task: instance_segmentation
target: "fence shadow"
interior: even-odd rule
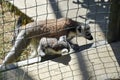
[[[87,13],[87,18],[90,19],[95,20],[96,24],[98,24],[103,32],[106,33],[107,29],[107,28],[108,23],[107,25],[108,18],[107,18],[109,15],[109,3],[107,2],[105,2],[102,0],[101,4],[100,2],[95,2],[95,0],[83,0],[83,2],[81,2],[78,0],[76,1],[74,0],[73,3],[78,5],[78,4],[82,6],[83,8],[87,8],[90,12]],[[73,45],[73,47],[74,51],[75,49],[75,53],[77,57],[79,63],[78,63],[80,68],[82,71],[83,78],[84,80],[88,80],[89,75],[88,72],[86,65],[85,61],[84,63],[84,58],[81,53],[81,51],[82,51],[91,47],[92,45],[92,43],[84,45],[81,46],[75,45]],[[71,60],[71,56],[69,55],[64,56],[60,57],[60,55],[51,56],[49,54],[47,57],[46,55],[42,61],[48,60],[52,59],[53,61],[67,65],[68,65],[70,60]],[[57,19],[62,17],[61,11],[60,10],[55,0],[49,0],[55,15]],[[113,50],[117,60],[120,66],[120,53],[119,55],[120,49],[119,51],[120,47],[119,45],[120,43],[116,45],[111,43],[112,44],[110,44]],[[25,75],[27,78],[27,79],[31,80],[35,80],[23,71],[24,70],[19,69],[19,70],[15,72],[18,72],[23,75],[24,73]],[[58,58],[59,59],[54,59],[54,58]]]
[[[74,0],[73,3],[74,4],[83,6],[81,7],[84,8],[88,10],[90,10],[86,13],[87,14],[82,16],[86,16],[87,19],[94,20],[95,21],[95,25],[98,24],[100,28],[106,37],[107,37],[107,31],[108,27],[107,29],[108,25],[110,10],[110,4],[109,0],[106,2],[103,0],[83,0],[82,2],[79,0]]]
[[[27,72],[22,69],[21,69],[13,64],[11,64],[6,67],[8,68],[3,70],[2,68],[0,71],[0,80],[35,80],[27,73],[29,72]]]
[[[59,1],[56,2],[56,0],[49,0],[51,6],[55,15],[56,19],[62,18],[63,16],[62,15],[59,7],[58,4]]]
[[[85,0],[82,2],[81,2],[78,0],[72,2],[75,4],[81,5],[84,9],[85,8],[89,10],[89,11],[86,16],[88,20],[89,19],[95,20],[96,23],[94,24],[98,24],[100,27],[100,28],[104,34],[107,39],[108,34],[107,36],[108,28],[109,17],[110,11],[110,3],[111,5],[110,1],[111,0],[109,0],[106,2],[103,0],[98,0],[98,2],[95,2],[95,0]],[[120,57],[119,59],[120,55],[117,53],[119,53],[119,49],[118,48],[120,47],[116,44],[112,43],[110,44],[114,53],[118,63],[119,63],[120,66]],[[117,45],[118,47],[114,46]]]

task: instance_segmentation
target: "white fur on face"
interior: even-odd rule
[[[86,31],[87,32],[90,32],[90,26],[87,24],[81,23],[83,24],[79,24],[81,25],[77,27],[77,33],[81,35],[85,36]],[[80,31],[79,32],[79,30],[80,30]]]
[[[81,23],[80,26],[77,27],[76,30],[78,36],[82,36],[86,38],[87,37],[88,38],[92,36],[90,30],[90,26],[87,24]]]

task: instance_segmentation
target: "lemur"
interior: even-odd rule
[[[37,51],[39,55],[44,56],[45,54],[54,55],[54,54],[57,55],[55,54],[61,55],[65,53],[70,51],[71,46],[70,45],[66,40],[66,36],[61,36],[58,41],[56,38],[44,38],[46,37],[41,38],[40,43],[39,41],[39,45]]]
[[[42,37],[53,38],[59,39],[60,36],[66,35],[66,40],[70,43],[71,39],[72,39],[76,36],[82,36],[89,40],[93,40],[93,38],[90,31],[90,26],[88,24],[77,22],[79,21],[75,21],[69,18],[62,18],[58,19],[52,19],[36,21],[29,23],[25,26],[25,29],[22,29],[18,35],[14,44],[13,48],[8,53],[3,62],[3,64],[7,64],[15,61],[15,59],[19,57],[26,47],[30,44],[33,49],[33,53],[35,51],[37,51],[39,44],[39,42]]]
[[[28,57],[31,58],[38,56],[37,55],[36,53],[39,53],[39,55],[43,55],[42,56],[47,54],[48,56],[48,54],[51,55],[61,55],[63,53],[69,52],[71,47],[70,48],[70,44],[66,41],[66,36],[61,36],[58,41],[56,38],[47,38],[45,37],[41,38],[40,42],[39,40],[39,44],[38,48],[39,48],[36,52],[34,49],[34,52],[31,52],[31,56]],[[13,45],[15,41],[17,36],[19,33],[21,29],[23,29],[24,29],[25,26],[23,26],[23,28],[22,27],[22,24],[23,20],[22,16],[20,16],[17,21],[17,23],[15,27],[14,35],[13,36],[12,43]]]

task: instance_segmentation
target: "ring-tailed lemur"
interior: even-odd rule
[[[43,37],[52,38],[57,38],[57,39],[61,36],[66,35],[67,42],[68,41],[69,41],[76,36],[82,36],[89,40],[92,40],[93,38],[90,31],[90,26],[87,24],[81,23],[68,18],[62,18],[60,19],[52,19],[40,21],[35,21],[30,23],[25,26],[25,29],[21,30],[17,37],[13,47],[10,51],[5,58],[3,62],[3,64],[7,64],[12,62],[16,60],[15,59],[19,57],[26,47],[30,44],[32,45],[33,51],[36,51],[38,48],[40,39]]]
[[[32,54],[29,55],[32,55],[28,57],[31,58],[32,58],[38,55],[35,53],[40,53],[38,54],[44,53],[44,55],[47,54],[51,55],[56,54],[54,55],[59,54],[61,54],[65,52],[68,52],[71,47],[70,48],[70,44],[66,41],[66,36],[61,36],[58,41],[56,38],[48,38],[44,37],[40,39],[42,40],[40,40],[38,48],[40,48],[36,51],[30,53]],[[17,36],[22,28],[22,24],[23,18],[24,17],[20,16],[17,21],[17,23],[15,27],[14,35],[13,36],[12,43],[13,45],[15,41]],[[67,49],[62,49],[65,48]]]

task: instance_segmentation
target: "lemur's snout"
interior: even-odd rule
[[[90,36],[86,39],[91,40],[93,40],[93,38],[94,37]]]
[[[92,37],[91,33],[87,33],[86,35],[86,39],[91,40],[93,40],[93,35]]]

